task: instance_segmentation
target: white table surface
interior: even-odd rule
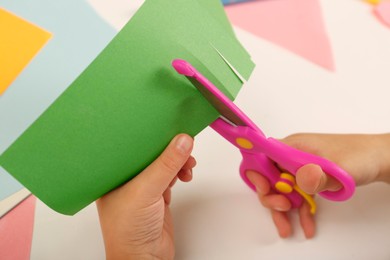
[[[376,184],[358,188],[355,197],[345,203],[336,203],[317,198],[319,208],[317,216],[318,232],[314,239],[306,240],[298,224],[297,216],[293,214],[295,233],[290,239],[279,239],[269,212],[260,205],[255,194],[246,187],[239,177],[238,169],[241,158],[238,151],[209,128],[196,136],[196,145],[193,155],[197,158],[198,164],[194,171],[194,179],[190,184],[178,183],[174,190],[172,208],[175,226],[177,259],[279,259],[283,257],[293,259],[390,259],[390,185]],[[267,135],[279,138],[297,132],[375,133],[390,131],[390,30],[378,22],[371,13],[369,5],[357,0],[322,0],[322,5],[326,24],[333,48],[337,71],[329,72],[287,51],[237,28],[237,36],[250,53],[257,66],[250,80],[241,91],[236,102],[264,131]],[[38,201],[36,212],[31,260],[57,259],[104,259],[104,250],[95,205],[91,205],[72,217],[60,215]]]

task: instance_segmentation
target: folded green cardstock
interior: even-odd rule
[[[226,94],[233,99],[237,95],[242,83],[218,53],[219,52],[230,62],[239,73],[248,78],[254,66],[247,53],[236,39],[225,15],[219,0],[146,0],[144,4],[128,23],[102,52],[68,88],[4,153],[0,156],[0,164],[5,169],[41,200],[56,211],[72,215],[104,194],[132,178],[154,160],[177,133],[183,132],[194,136],[208,125],[217,117],[217,113],[188,82],[185,77],[177,74],[171,66],[172,60],[176,58],[188,60]]]

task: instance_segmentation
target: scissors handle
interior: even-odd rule
[[[240,166],[240,175],[243,180],[252,190],[256,191],[256,188],[248,178],[247,175],[247,171],[251,170],[263,176],[267,179],[270,184],[271,188],[276,192],[282,194],[290,201],[293,208],[297,208],[300,207],[303,201],[302,196],[297,192],[294,189],[287,193],[282,193],[275,188],[278,182],[280,182],[280,171],[275,165],[268,157],[263,154],[258,154],[248,153],[242,150],[241,152],[243,159]]]
[[[213,122],[210,126],[234,145],[239,148],[243,156],[243,164],[248,166],[241,168],[246,168],[246,170],[253,170],[258,172],[265,176],[270,182],[275,189],[276,180],[280,180],[281,174],[280,170],[274,165],[276,164],[286,170],[291,174],[295,176],[298,169],[307,164],[314,164],[319,165],[326,174],[330,175],[340,182],[343,186],[339,191],[326,191],[319,193],[324,198],[335,201],[341,201],[349,199],[353,195],[355,188],[355,184],[352,177],[334,163],[321,157],[298,150],[272,138],[267,138],[261,133],[251,127],[243,126],[230,127],[225,121],[220,118]],[[272,169],[269,162],[262,160],[252,159],[261,156],[266,156],[276,170]],[[240,173],[246,183],[251,187],[249,180],[245,177],[245,173]],[[252,157],[247,156],[252,155]]]
[[[302,151],[289,146],[273,138],[267,138],[267,144],[264,148],[267,156],[289,172],[295,175],[298,169],[307,164],[315,164],[321,167],[324,172],[339,181],[343,187],[336,191],[325,191],[318,193],[324,198],[335,201],[343,201],[349,199],[353,194],[355,190],[355,183],[352,177],[340,167],[334,163],[321,157],[308,153]]]
[[[321,167],[324,172],[339,181],[343,187],[336,191],[324,191],[319,193],[319,195],[327,199],[335,201],[343,201],[349,199],[353,194],[355,190],[355,182],[351,176],[336,164],[322,157],[301,151],[285,144],[273,138],[267,138],[259,134],[257,131],[245,126],[238,126],[235,131],[240,133],[253,143],[253,147],[247,152],[258,153],[263,153],[282,168],[287,170],[291,174],[296,175],[296,172],[303,166],[309,164],[315,164]]]
[[[330,200],[341,201],[350,198],[354,192],[355,186],[353,178],[335,164],[320,157],[297,150],[282,143],[275,139],[265,137],[261,130],[229,99],[216,87],[190,64],[183,60],[174,60],[172,64],[178,73],[186,76],[200,92],[214,107],[225,119],[229,120],[232,124],[228,124],[219,118],[211,124],[211,127],[222,135],[230,142],[239,148],[244,157],[242,169],[247,170],[252,169],[259,172],[267,177],[276,190],[283,190],[276,186],[275,180],[283,177],[275,163],[295,175],[298,169],[307,164],[316,164],[320,166],[325,173],[331,175],[340,182],[344,187],[337,191],[325,191],[320,193],[320,195]],[[306,199],[306,194],[302,191],[294,183],[294,191],[298,192]],[[245,172],[240,174],[249,185]],[[244,167],[248,165],[251,167]]]

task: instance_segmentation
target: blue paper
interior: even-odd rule
[[[24,187],[11,176],[2,168],[0,166],[0,201],[4,199],[17,192],[23,188]]]
[[[97,15],[90,5],[84,1],[76,0],[63,1],[39,0],[24,1],[0,0],[0,6],[18,16],[31,22],[52,33],[53,37],[23,71],[0,98],[0,154],[6,150],[70,84],[89,64],[101,51],[115,35],[116,31]],[[24,187],[0,167],[0,201],[22,189]],[[67,23],[62,22],[67,19]]]
[[[52,33],[52,38],[9,87],[5,93],[0,97],[0,155],[35,121],[92,61],[111,40],[118,33],[102,19],[86,1],[78,0],[58,1],[44,0],[17,1],[13,0],[0,0],[0,6],[18,16]]]

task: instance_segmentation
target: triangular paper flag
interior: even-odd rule
[[[31,246],[32,242],[33,229],[34,219],[35,203],[36,199],[32,196],[30,196],[2,218],[0,218],[0,259],[21,260],[26,260],[30,259]]]
[[[23,189],[19,191],[4,199],[0,201],[0,218],[7,214],[9,212],[18,205],[30,195],[32,194],[26,189]]]
[[[318,0],[259,0],[225,7],[228,16],[233,24],[247,31],[270,41],[295,53],[310,61],[323,67],[329,70],[334,70],[334,65],[331,47],[325,28],[322,15],[320,4]]]
[[[0,76],[0,95],[4,92],[11,83],[38,52],[46,43],[52,35],[50,33],[35,25],[9,12],[4,9],[0,8],[0,28]]]
[[[390,27],[390,1],[384,1],[375,6],[374,11],[374,12],[379,19],[380,20],[386,25]]]

